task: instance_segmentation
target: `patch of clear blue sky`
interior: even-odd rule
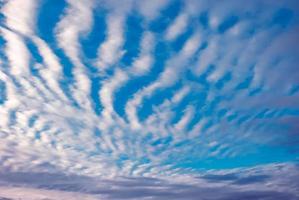
[[[4,81],[0,80],[0,105],[4,103],[7,97],[6,94],[7,96],[6,91],[6,85]]]
[[[126,68],[130,67],[132,63],[138,56],[140,52],[140,50],[139,52],[143,31],[144,33],[145,26],[144,22],[141,16],[137,14],[132,14],[130,15],[129,15],[126,21],[126,25],[124,33],[125,37],[125,41],[124,46],[125,52],[120,62],[122,67],[120,68]]]
[[[0,105],[4,103],[7,97],[6,94],[7,96],[6,91],[6,85],[4,81],[0,80]],[[0,50],[1,48],[2,49],[4,44],[5,44],[4,40],[0,35]],[[5,56],[2,53],[3,51],[1,49],[0,53],[0,59],[1,59],[5,60]],[[0,24],[2,20],[2,17],[0,17]]]
[[[244,167],[253,167],[259,165],[267,164],[272,163],[278,163],[294,161],[299,158],[295,154],[291,154],[284,149],[274,146],[274,147],[264,145],[262,146],[258,145],[254,145],[256,152],[252,153],[244,153],[244,154],[232,157],[225,157],[223,158],[214,156],[202,158],[203,159],[197,159],[196,152],[187,152],[188,155],[184,157],[183,155],[176,155],[175,153],[170,157],[169,161],[164,164],[173,164],[174,168],[186,168],[198,170],[208,170],[213,169],[217,170]],[[173,163],[174,158],[183,158],[180,162]],[[201,149],[194,148],[198,151]]]

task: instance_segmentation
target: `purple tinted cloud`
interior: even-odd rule
[[[78,197],[94,199],[107,199],[111,200],[126,199],[146,199],[165,200],[169,199],[180,200],[186,199],[191,200],[232,200],[236,199],[249,200],[253,199],[280,200],[294,200],[299,198],[299,167],[293,164],[276,164],[244,169],[240,169],[206,172],[199,176],[181,177],[177,176],[170,179],[166,179],[157,177],[121,177],[113,179],[104,179],[73,175],[41,173],[36,173],[4,172],[0,173],[0,194],[5,198],[17,199],[18,195],[11,192],[6,193],[2,190],[9,188],[9,191],[13,191],[12,188],[20,194],[28,195],[28,191],[31,191],[32,198],[28,196],[18,199],[40,199],[35,197],[37,193],[41,193],[49,199],[57,200],[60,198],[55,198],[47,195],[51,194],[68,196],[76,199]]]

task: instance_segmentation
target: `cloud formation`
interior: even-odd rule
[[[293,163],[298,162],[299,126],[299,97],[298,44],[299,6],[295,0],[280,2],[255,0],[241,3],[235,0],[223,2],[200,0],[175,1],[169,0],[147,1],[125,0],[121,5],[118,1],[40,0],[12,0],[1,2],[0,41],[0,164],[3,198],[18,198],[15,193],[41,192],[36,198],[42,198],[43,192],[50,196],[58,191],[70,196],[79,191],[83,198],[176,199],[196,198],[207,199],[276,199],[295,199],[298,195],[298,188],[296,184],[297,168]],[[36,182],[35,177],[42,176],[51,181],[51,173],[55,178],[47,189],[44,183]],[[110,186],[103,189],[92,185],[96,181]],[[274,174],[267,173],[263,167],[267,163]],[[70,176],[71,180],[61,184],[55,182]],[[213,188],[219,189],[218,195],[210,192]],[[240,171],[231,171],[240,167],[246,167]],[[172,181],[171,176],[183,181]],[[284,179],[282,174],[291,174]],[[133,185],[129,190],[125,185]],[[285,187],[286,182],[291,188]]]
[[[299,175],[298,171],[298,167],[290,164],[283,165],[271,165],[260,167],[219,172],[208,172],[196,177],[189,177],[175,176],[170,179],[166,179],[143,177],[124,177],[111,180],[99,179],[81,176],[57,174],[39,173],[1,173],[0,197],[13,199],[22,198],[30,200],[33,199],[53,199],[53,200],[66,198],[77,199],[172,199],[209,200],[232,199],[269,199],[273,200],[280,199],[296,200],[299,194],[297,180]]]

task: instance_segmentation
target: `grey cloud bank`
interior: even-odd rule
[[[165,200],[169,199],[180,200],[232,200],[236,199],[245,200],[295,200],[299,198],[299,169],[297,165],[293,164],[277,164],[271,165],[259,166],[252,168],[205,172],[200,175],[194,176],[175,176],[166,178],[150,177],[120,177],[112,179],[105,179],[72,175],[22,172],[4,172],[0,173],[0,197],[4,199],[41,200],[50,199],[57,200],[66,198],[77,199],[97,199],[101,200],[136,199],[144,199]]]

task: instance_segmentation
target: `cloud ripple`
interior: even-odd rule
[[[40,189],[41,194],[35,197],[41,199],[44,192],[48,195],[61,191],[67,196],[79,191],[85,198],[132,199],[293,199],[298,198],[297,170],[299,135],[299,99],[298,42],[299,6],[295,0],[280,2],[255,0],[245,3],[234,0],[222,2],[200,0],[174,1],[169,0],[157,1],[145,0],[144,4],[134,0],[117,1],[93,0],[84,1],[74,0],[10,0],[1,2],[0,35],[0,172],[0,179],[3,183],[1,191],[8,190],[6,198],[17,198],[14,193],[30,194]],[[272,174],[265,171],[264,166],[272,166]],[[186,182],[172,181],[171,176]],[[286,171],[291,175],[282,178]],[[47,180],[44,184],[37,177]],[[109,185],[102,188],[96,184]],[[242,167],[241,171],[232,171]]]

